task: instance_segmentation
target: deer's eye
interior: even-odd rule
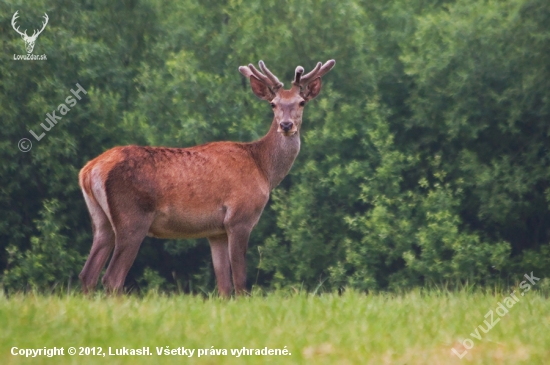
[[[275,108],[276,107],[275,103],[272,103],[270,104],[272,108]]]
[[[305,106],[306,101],[305,103],[305,101],[302,101],[298,104],[302,107]]]

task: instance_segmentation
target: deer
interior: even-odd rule
[[[114,147],[88,162],[79,172],[79,183],[92,221],[93,241],[90,253],[79,276],[84,293],[93,292],[107,259],[112,256],[101,281],[107,293],[120,293],[124,288],[125,278],[136,257],[141,244],[146,236],[164,239],[184,239],[207,238],[210,245],[218,292],[221,297],[231,297],[234,288],[236,295],[246,295],[246,253],[251,232],[258,222],[272,191],[289,172],[300,150],[300,129],[305,104],[317,96],[321,89],[321,77],[333,68],[335,61],[330,60],[323,64],[319,61],[312,71],[304,75],[304,67],[298,66],[290,89],[285,89],[277,77],[260,61],[258,70],[251,64],[239,67],[240,73],[249,79],[252,92],[259,98],[269,102],[274,114],[270,129],[264,137],[252,142],[219,141],[186,148],[153,147],[132,145]]]
[[[35,44],[38,37],[42,32],[45,28],[47,24],[49,19],[47,14],[45,12],[44,18],[45,20],[42,27],[39,31],[35,30],[34,31],[31,37],[26,34],[27,29],[23,32],[19,31],[19,27],[16,27],[16,20],[18,17],[18,11],[16,11],[12,18],[11,24],[13,28],[17,33],[21,35],[25,43],[26,50],[28,54],[32,54]]]

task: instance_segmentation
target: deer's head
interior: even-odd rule
[[[251,64],[239,67],[239,71],[246,77],[250,79],[250,83],[252,90],[256,96],[269,102],[274,112],[274,117],[278,125],[277,132],[281,133],[285,136],[291,136],[299,131],[302,121],[303,108],[308,101],[316,97],[319,93],[321,89],[321,77],[333,68],[335,64],[335,60],[329,60],[323,65],[320,61],[312,71],[303,76],[304,68],[300,66],[296,67],[294,80],[292,83],[292,87],[288,90],[283,89],[283,84],[278,79],[265,65],[263,61],[259,62],[261,73]]]
[[[16,20],[18,17],[18,10],[13,15],[11,24],[13,28],[17,33],[21,35],[25,43],[26,50],[28,54],[32,53],[35,43],[37,38],[45,28],[47,24],[49,19],[46,13],[44,16],[45,20],[42,27],[39,31],[35,30],[34,31],[31,37],[26,34],[26,30],[23,32],[19,31],[19,27],[16,27]]]

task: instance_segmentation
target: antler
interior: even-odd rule
[[[279,80],[265,65],[264,61],[259,61],[259,66],[262,72],[258,71],[252,63],[247,66],[243,66],[239,67],[239,71],[246,77],[254,77],[266,85],[275,93],[281,88],[284,86]]]
[[[47,14],[44,15],[45,21],[43,24],[42,29],[39,31],[34,30],[33,35],[29,37],[26,32],[27,30],[23,33],[19,31],[19,27],[16,27],[16,20],[19,16],[18,15],[18,11],[16,11],[13,16],[12,18],[12,22],[11,23],[14,30],[22,36],[26,37],[27,38],[36,38],[45,28],[47,24],[49,19]]]
[[[25,32],[23,33],[19,31],[19,27],[16,28],[16,20],[18,17],[18,11],[16,11],[13,16],[12,18],[12,22],[11,23],[14,30],[22,36],[28,37],[25,29]]]
[[[303,67],[299,66],[296,69],[295,74],[295,78],[292,85],[299,87],[304,87],[312,81],[316,79],[321,77],[333,68],[335,64],[335,60],[331,60],[327,61],[324,65],[320,62],[318,62],[314,69],[306,75],[302,76],[304,71]]]
[[[30,38],[35,37],[35,32],[36,34],[36,38],[45,28],[48,23],[48,21],[49,19],[47,14],[45,13],[44,17],[45,19],[45,23],[44,21],[43,26],[41,30],[36,33],[36,29],[35,31],[34,31],[32,36],[30,36],[32,37]]]

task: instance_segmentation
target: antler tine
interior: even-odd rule
[[[301,85],[303,86],[317,78],[321,77],[333,68],[335,64],[335,59],[334,61],[333,59],[328,61],[323,65],[320,61],[313,70],[304,76],[302,78]]]
[[[48,23],[49,19],[48,15],[45,12],[45,15],[43,16],[45,20],[45,21],[41,30],[41,32],[42,32]]]
[[[300,86],[301,79],[302,75],[304,72],[304,68],[301,66],[297,66],[295,70],[295,78],[293,82],[293,85],[298,86]]]
[[[263,74],[255,68],[253,64],[249,64],[248,67],[251,71],[254,76],[258,79],[264,83],[269,86],[272,86],[272,83],[267,76]]]
[[[304,85],[308,83],[314,79],[313,76],[318,72],[322,65],[322,63],[320,62],[318,62],[314,69],[305,75],[301,77],[301,84]]]
[[[272,83],[272,85],[275,92],[279,88],[283,87],[283,83],[281,83],[277,77],[266,67],[264,62],[261,59],[259,62],[260,69],[265,73]]]
[[[333,59],[332,59],[328,61],[322,66],[320,71],[318,77],[321,77],[333,68],[335,64],[335,60]]]
[[[15,27],[15,23],[17,18],[19,17],[18,15],[18,11],[16,11],[13,16],[12,18],[12,22],[11,23],[13,27]]]
[[[20,26],[16,27],[16,19],[19,17],[18,12],[17,10],[12,17],[12,21],[11,23],[14,30],[18,33],[23,36],[23,35],[27,36],[26,31],[26,29],[24,33],[23,34],[20,30],[19,32],[19,27]]]
[[[41,30],[39,32],[38,30],[37,36],[43,31],[48,23],[49,18],[48,17],[46,13],[45,12],[44,19],[45,17],[45,22],[44,22]],[[34,31],[36,34],[36,30]],[[34,32],[33,34],[34,37]]]
[[[238,69],[241,74],[248,78],[252,76],[253,74],[249,67],[247,66],[240,66]]]

